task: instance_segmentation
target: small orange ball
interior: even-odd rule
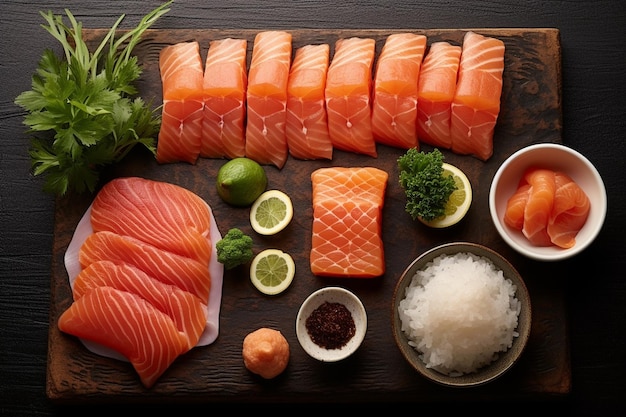
[[[266,379],[274,378],[284,371],[288,363],[290,355],[289,345],[287,341],[280,331],[268,328],[260,328],[250,333],[244,338],[242,351],[244,363],[247,369],[252,372],[261,376]]]

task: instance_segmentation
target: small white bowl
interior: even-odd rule
[[[365,308],[359,298],[351,292],[341,287],[325,287],[314,292],[303,302],[298,313],[296,321],[296,332],[298,340],[303,349],[313,358],[323,362],[334,362],[342,360],[348,357],[358,349],[362,342],[365,336],[367,328],[367,317]],[[347,343],[340,348],[334,349],[328,349],[320,346],[313,341],[306,328],[306,320],[323,302],[338,303],[343,304],[350,312],[355,325],[355,334],[349,339]]]
[[[589,160],[578,152],[564,145],[549,143],[542,143],[529,146],[521,149],[510,156],[499,168],[495,174],[491,186],[489,196],[489,209],[494,224],[499,234],[506,243],[518,252],[530,258],[543,261],[557,261],[571,257],[579,253],[589,246],[597,236],[602,228],[605,220],[607,208],[607,198],[605,186],[599,173]],[[508,199],[514,194],[525,170],[532,166],[561,171],[570,176],[585,192],[590,199],[591,205],[587,221],[576,237],[576,244],[571,248],[565,249],[554,246],[539,247],[531,244],[521,232],[510,227],[504,223],[503,219]]]

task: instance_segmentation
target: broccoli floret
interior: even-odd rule
[[[418,152],[416,148],[411,148],[397,160],[400,171],[399,181],[406,194],[407,200],[405,208],[414,220],[419,218],[429,221],[445,215],[445,206],[456,187],[453,177],[443,175],[443,154],[436,148],[430,153]]]
[[[251,260],[253,256],[252,245],[253,247],[253,241],[251,237],[245,234],[239,228],[231,228],[223,238],[216,243],[216,247],[218,259],[219,262],[222,263],[227,270],[232,269]]]

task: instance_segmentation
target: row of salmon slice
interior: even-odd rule
[[[293,51],[291,33],[283,31],[262,31],[254,39],[249,71],[247,67],[247,40],[229,38],[210,41],[204,67],[201,59],[199,42],[191,41],[167,46],[160,51],[159,63],[163,92],[162,123],[157,145],[157,161],[164,163],[183,161],[194,164],[199,157],[218,158],[250,157],[260,163],[283,167],[289,154],[298,159],[332,159],[334,149],[377,157],[377,143],[405,149],[419,146],[420,142],[487,160],[493,153],[493,136],[500,109],[503,80],[505,46],[501,40],[469,31],[465,35],[461,46],[441,41],[428,46],[426,36],[412,33],[395,33],[387,37],[375,64],[376,40],[369,38],[352,37],[336,40],[331,61],[329,45],[324,43],[305,45]]]
[[[196,194],[177,185],[133,177],[115,179],[105,185],[95,198],[89,213],[92,230],[81,244],[78,254],[81,270],[71,282],[74,301],[59,317],[58,326],[61,331],[78,337],[89,346],[98,346],[97,353],[102,348],[130,361],[145,388],[150,388],[178,357],[198,345],[208,344],[217,337],[219,305],[221,294],[221,277],[212,275],[209,263],[213,255],[211,236],[212,214],[207,204]]]

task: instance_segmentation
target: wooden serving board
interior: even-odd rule
[[[561,89],[561,51],[559,33],[557,29],[473,29],[478,32],[503,39],[506,46],[502,107],[495,133],[493,155],[487,162],[443,150],[446,162],[459,166],[470,178],[474,195],[470,211],[462,222],[447,230],[428,229],[404,212],[405,196],[398,182],[397,158],[406,151],[378,145],[378,158],[336,151],[332,161],[302,161],[290,157],[282,170],[266,165],[269,187],[287,191],[294,201],[295,216],[288,228],[276,236],[264,237],[254,233],[248,222],[249,208],[233,208],[220,201],[215,188],[216,173],[225,160],[203,158],[194,165],[183,163],[159,165],[149,153],[140,150],[131,154],[125,161],[104,173],[103,181],[118,176],[140,176],[179,184],[197,193],[209,203],[222,233],[235,226],[254,237],[255,252],[274,246],[290,252],[296,263],[296,277],[288,290],[277,296],[264,296],[251,285],[246,267],[225,273],[218,338],[212,345],[196,348],[178,359],[151,390],[144,389],[130,364],[92,354],[75,338],[58,331],[57,317],[73,302],[63,257],[78,222],[94,196],[67,196],[56,201],[52,270],[47,395],[52,400],[67,403],[115,401],[141,402],[178,401],[244,402],[395,401],[444,401],[556,397],[570,392],[571,378],[564,281],[558,272],[559,265],[533,261],[515,253],[499,237],[491,221],[488,206],[488,192],[493,175],[502,162],[516,150],[537,142],[562,142]],[[530,292],[533,311],[532,334],[522,358],[506,375],[480,388],[450,390],[425,380],[406,363],[394,342],[391,327],[391,297],[400,272],[418,255],[434,246],[451,241],[478,242],[502,253],[522,273]],[[383,235],[387,273],[374,279],[320,278],[311,274],[308,259],[311,243],[311,171],[325,166],[375,166],[390,173],[384,208]],[[348,288],[360,297],[368,311],[368,332],[357,354],[340,363],[317,363],[302,350],[295,335],[295,321],[299,306],[311,292],[330,284]],[[138,86],[143,97],[160,105],[161,86],[157,58],[163,45],[198,39],[205,55],[210,40],[238,36],[249,40],[249,60],[256,30],[150,30],[134,50],[145,71]],[[246,334],[262,326],[281,330],[291,345],[291,358],[286,371],[274,380],[265,380],[245,370],[240,350]],[[355,36],[376,38],[378,54],[387,35],[406,30],[293,30],[293,47],[323,42],[333,45],[338,38]],[[444,39],[459,45],[466,30],[409,30],[427,35],[429,44]],[[105,34],[103,30],[85,31],[85,38],[95,43]],[[423,151],[433,150],[422,144]]]

